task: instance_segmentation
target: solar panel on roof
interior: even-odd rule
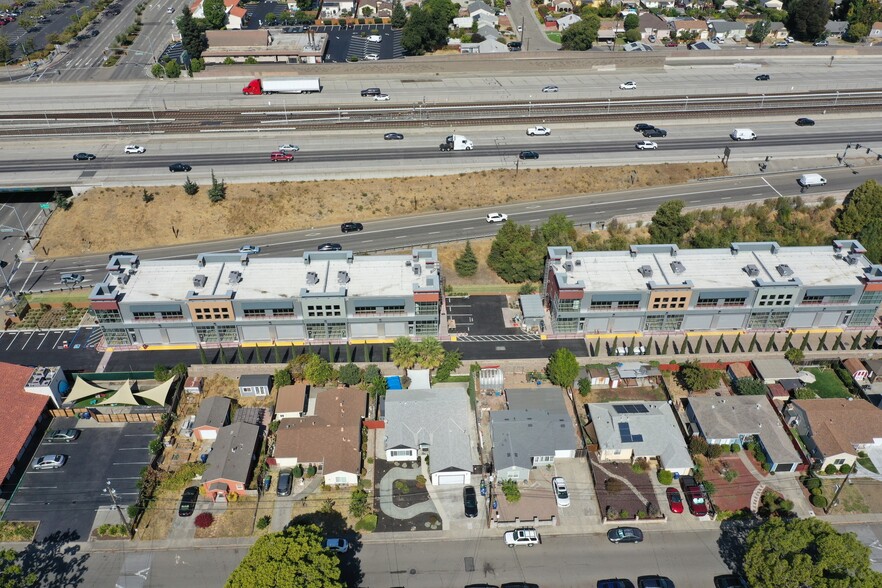
[[[619,422],[618,425],[621,441],[624,443],[639,443],[644,441],[642,435],[631,435],[629,423],[625,422]]]

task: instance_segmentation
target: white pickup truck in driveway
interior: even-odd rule
[[[532,528],[520,528],[511,531],[507,531],[504,535],[504,540],[507,546],[514,547],[517,545],[524,545],[531,547],[541,543],[540,537],[537,531]]]

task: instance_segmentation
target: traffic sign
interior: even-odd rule
[[[51,208],[51,204],[49,203],[41,203],[40,206],[41,209],[49,209]]]

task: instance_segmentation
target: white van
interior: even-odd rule
[[[827,180],[819,174],[813,173],[801,175],[799,179],[797,180],[799,185],[803,187],[823,186],[827,184]]]
[[[380,35],[370,35],[368,36],[367,37],[367,41],[372,42],[376,42],[378,43],[382,41],[382,36]]]
[[[736,141],[747,140],[755,140],[758,136],[750,129],[740,129],[736,128],[730,135],[731,138]]]

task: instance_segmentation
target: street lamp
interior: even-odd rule
[[[115,489],[111,486],[111,482],[107,479],[105,488],[101,491],[110,496],[114,506],[118,511],[120,518],[128,533],[130,538],[132,535],[132,529],[129,523],[126,519],[118,502]]]

